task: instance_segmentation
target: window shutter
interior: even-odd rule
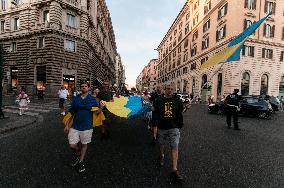
[[[273,59],[273,50],[271,48],[270,53],[270,59]]]
[[[244,8],[248,8],[248,0],[245,0],[245,3]]]
[[[209,46],[209,36],[207,39],[207,49]]]
[[[242,51],[242,55],[245,56],[245,47],[247,46],[243,45]]]
[[[282,29],[282,40],[284,40],[284,26]]]
[[[262,49],[262,58],[265,58],[265,50],[267,49],[263,48]]]
[[[228,4],[226,4],[225,7],[225,16],[227,14],[228,6]]]
[[[272,12],[275,16],[276,7],[276,3],[273,3]]]
[[[251,47],[252,52],[251,56],[254,57],[254,46]]]
[[[208,28],[210,28],[210,18],[208,21]]]
[[[264,24],[263,29],[263,35],[265,38],[266,34],[266,24]]]
[[[264,13],[268,12],[267,11],[268,3],[269,2],[265,1]]]
[[[221,15],[221,11],[219,9],[218,14],[218,21],[220,19]]]
[[[255,11],[256,8],[257,0],[254,0],[253,3],[253,8]]]
[[[224,27],[223,34],[223,38],[227,37],[226,36],[226,24]]]
[[[274,37],[275,29],[275,25],[273,25],[271,35],[271,37]]]
[[[247,27],[247,21],[248,20],[244,19],[244,31]]]
[[[281,51],[280,60],[282,63],[283,61],[284,51]]]
[[[219,31],[217,29],[216,34],[216,42],[218,42],[218,37]]]

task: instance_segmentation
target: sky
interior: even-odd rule
[[[152,59],[158,58],[158,52],[155,50],[158,46],[187,0],[106,0],[106,3],[110,12],[115,35],[118,53],[121,55],[122,61],[125,66],[126,72],[126,82],[130,87],[135,86],[137,77],[144,67]]]

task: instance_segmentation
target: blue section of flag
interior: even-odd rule
[[[244,45],[241,45],[226,61],[227,62],[236,61],[240,60],[240,53]]]
[[[234,38],[228,45],[228,47],[233,46],[241,42],[242,42],[249,36],[253,33],[255,32],[255,31],[262,23],[264,21],[273,13],[271,12],[263,18],[258,21],[254,23],[243,32]]]

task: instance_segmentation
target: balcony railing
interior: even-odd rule
[[[79,8],[79,5],[78,0],[64,0],[66,3],[76,7]]]

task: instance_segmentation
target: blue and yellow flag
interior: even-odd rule
[[[228,45],[228,46],[217,53],[207,61],[203,64],[201,65],[201,69],[204,69],[215,65],[220,63],[224,63],[233,61],[237,61],[240,60],[240,52],[246,39],[252,34],[255,32],[255,31],[262,23],[264,21],[273,13],[271,12],[263,18],[258,21],[254,23],[249,27],[242,32],[242,33],[235,37],[233,39]]]

